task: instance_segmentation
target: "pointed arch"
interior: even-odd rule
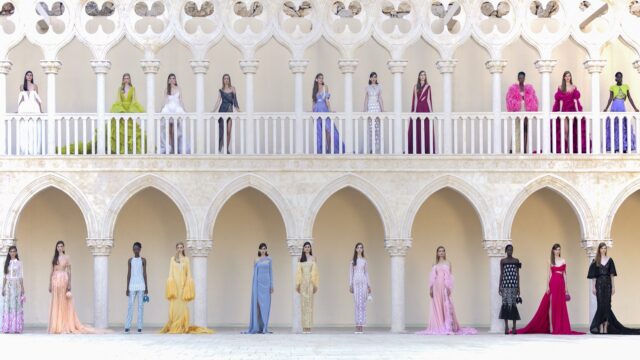
[[[497,238],[497,229],[493,220],[495,216],[482,195],[470,184],[460,178],[450,175],[445,175],[436,179],[423,188],[414,198],[406,212],[404,218],[405,220],[402,231],[403,238],[411,238],[412,231],[415,218],[423,204],[434,194],[439,191],[445,189],[450,189],[455,191],[464,197],[473,207],[480,221],[484,239],[492,239]]]
[[[93,210],[89,202],[83,192],[66,178],[58,174],[50,173],[41,176],[37,178],[20,190],[11,205],[5,217],[3,234],[5,238],[11,239],[15,238],[15,233],[21,212],[29,201],[42,191],[48,188],[54,188],[61,191],[71,198],[81,211],[84,219],[88,238],[95,237],[98,230]]]
[[[524,202],[533,194],[539,190],[546,188],[551,189],[564,198],[569,204],[574,211],[578,219],[582,239],[587,239],[594,238],[595,232],[593,226],[594,221],[590,207],[580,192],[565,180],[559,177],[552,175],[544,175],[533,180],[526,184],[522,190],[518,193],[507,210],[503,217],[504,221],[502,229],[504,235],[507,239],[511,239],[511,230],[516,213]]]
[[[611,239],[611,234],[613,222],[616,215],[619,209],[626,200],[632,195],[636,192],[640,190],[640,178],[637,178],[626,185],[618,194],[615,198],[608,211],[601,225],[602,233],[604,239]]]
[[[113,238],[114,231],[117,218],[124,205],[135,195],[146,188],[153,188],[161,192],[169,198],[177,207],[182,215],[186,230],[186,239],[194,239],[197,233],[197,224],[191,206],[182,192],[167,180],[156,175],[152,174],[146,174],[135,178],[125,185],[117,194],[111,202],[107,210],[103,230],[103,234],[109,238]]]
[[[229,199],[239,192],[248,188],[252,188],[264,194],[275,205],[279,212],[285,226],[285,232],[288,238],[297,233],[295,220],[291,212],[291,208],[287,201],[274,185],[263,177],[253,174],[245,174],[234,179],[222,187],[216,195],[207,212],[200,233],[202,239],[210,239],[213,233],[215,222],[220,212]]]
[[[328,199],[337,192],[345,188],[352,188],[358,191],[368,199],[376,209],[383,224],[385,239],[393,238],[395,226],[394,225],[393,218],[390,212],[390,208],[381,191],[377,189],[374,185],[363,178],[354,174],[347,174],[334,180],[321,189],[312,202],[305,217],[302,229],[302,235],[312,239],[313,228],[318,212]]]

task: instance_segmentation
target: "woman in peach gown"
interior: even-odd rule
[[[96,329],[84,325],[79,321],[74,306],[71,290],[71,266],[69,258],[65,253],[65,245],[63,241],[58,241],[55,248],[50,279],[49,291],[52,295],[49,319],[49,325],[48,332],[53,334],[86,333],[97,333]]]

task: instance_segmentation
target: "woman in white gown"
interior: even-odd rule
[[[160,154],[181,154],[190,153],[190,148],[187,139],[183,139],[183,131],[186,124],[186,118],[182,116],[180,117],[166,117],[161,121],[160,128]],[[175,74],[169,74],[167,81],[167,87],[165,95],[165,102],[161,112],[164,114],[185,114],[184,106],[176,78]]]
[[[41,100],[38,94],[38,88],[33,79],[33,72],[27,71],[24,76],[23,84],[19,87],[18,114],[29,115],[33,114],[36,116],[25,116],[18,124],[17,135],[18,141],[17,145],[20,155],[37,155],[42,154],[43,123],[43,119],[35,114],[42,114]]]
[[[379,113],[384,111],[381,91],[381,87],[378,82],[376,72],[372,72],[369,79],[369,83],[365,90],[364,112]],[[380,118],[375,115],[372,115],[373,118],[368,118],[368,124],[367,139],[365,139],[365,144],[368,144],[366,152],[370,153],[379,154],[381,150],[380,127]]]

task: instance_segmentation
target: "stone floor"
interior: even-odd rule
[[[0,354],[2,359],[149,359],[261,359],[391,359],[395,360],[414,359],[523,359],[538,358],[570,360],[592,358],[630,359],[637,358],[631,351],[640,350],[640,336],[566,336],[532,335],[508,336],[482,333],[474,336],[420,336],[412,334],[391,334],[384,330],[370,330],[366,335],[356,335],[344,329],[319,329],[313,335],[289,334],[286,329],[276,329],[275,334],[261,335],[241,335],[238,329],[222,329],[213,335],[162,335],[154,333],[158,329],[151,329],[140,335],[116,333],[101,335],[47,335],[43,329],[27,329],[24,335],[0,335]]]

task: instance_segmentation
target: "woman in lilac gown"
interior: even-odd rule
[[[260,243],[258,255],[254,263],[254,267],[252,287],[251,312],[249,330],[246,332],[251,334],[262,333],[268,333],[268,327],[270,311],[271,295],[273,292],[272,263],[267,251],[267,245],[264,243]]]
[[[565,71],[563,75],[562,85],[558,87],[554,97],[555,99],[552,112],[582,112],[583,108],[579,100],[581,95],[576,86],[573,85],[571,72]],[[571,151],[573,153],[587,153],[587,137],[586,120],[583,116],[580,120],[580,150],[578,147],[578,118],[574,117],[571,122],[573,129],[573,134],[572,139],[573,145]],[[564,118],[564,143],[562,143],[562,132],[561,125],[562,119],[558,117],[555,121],[555,153],[562,153],[563,149],[565,153],[570,153],[569,144],[569,118]]]
[[[476,334],[477,330],[473,328],[462,328],[459,324],[456,315],[451,294],[453,289],[454,279],[451,268],[451,264],[446,258],[446,249],[442,246],[438,246],[436,253],[436,263],[433,265],[430,276],[430,292],[431,302],[429,324],[427,329],[416,333],[420,335],[469,335]]]
[[[345,149],[344,144],[341,143],[338,130],[329,117],[323,118],[318,116],[316,123],[316,134],[317,140],[316,153],[320,154],[324,153],[328,154],[333,153],[333,154],[344,153]],[[315,77],[312,95],[313,105],[313,112],[331,112],[329,87],[325,85],[323,74],[319,73]],[[326,142],[323,147],[323,131]],[[333,138],[332,140],[331,133],[333,127]]]
[[[366,305],[371,289],[369,282],[367,263],[364,253],[364,248],[362,243],[357,243],[354,250],[353,258],[350,264],[349,278],[350,282],[349,290],[354,296],[354,308],[355,316],[356,334],[363,334],[363,328],[366,324]]]
[[[615,75],[616,84],[610,87],[610,95],[606,106],[603,112],[607,112],[611,105],[611,112],[626,112],[625,103],[626,99],[629,99],[630,104],[637,113],[638,109],[635,105],[630,93],[628,85],[623,83],[623,76],[621,72],[617,72]],[[618,117],[614,117],[614,132],[613,139],[615,152],[620,152],[619,135],[619,123],[620,121]],[[623,116],[622,123],[622,152],[628,152],[627,125],[627,118]],[[611,144],[611,119],[608,117],[606,121],[606,149],[609,153],[612,149]],[[633,152],[636,148],[636,142],[634,129],[632,125],[630,131],[631,143],[630,145]]]

